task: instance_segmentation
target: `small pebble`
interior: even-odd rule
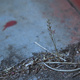
[[[79,53],[79,51],[76,51],[76,53]]]
[[[40,76],[38,76],[38,79],[40,79]]]

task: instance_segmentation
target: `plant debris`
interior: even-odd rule
[[[20,76],[24,74],[27,75],[35,74],[39,74],[40,71],[44,71],[45,69],[50,72],[54,72],[56,71],[60,72],[61,75],[62,72],[68,74],[64,77],[66,78],[70,77],[75,78],[73,77],[79,76],[80,72],[80,60],[79,62],[80,58],[80,54],[79,56],[80,52],[80,43],[76,44],[70,46],[70,44],[66,49],[59,51],[59,53],[66,61],[61,60],[60,58],[59,62],[57,58],[54,54],[48,52],[34,53],[33,52],[33,57],[25,59],[26,60],[23,60],[19,63],[11,67],[4,69],[0,69],[0,78],[4,79],[5,80],[14,79],[14,77],[15,75],[15,78],[19,78]],[[0,65],[0,66],[5,67],[1,65]]]

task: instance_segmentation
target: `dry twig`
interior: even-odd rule
[[[40,43],[35,42],[36,46],[37,45],[48,52],[51,52],[49,50],[39,44]],[[64,58],[60,57],[59,57],[55,54],[53,54],[54,56],[59,58],[60,59],[64,61],[66,61]]]
[[[80,64],[80,63],[76,63],[68,62],[46,62],[44,63],[55,64],[74,64],[72,65]]]
[[[80,68],[69,70],[62,70],[54,68],[53,68],[49,66],[45,63],[43,62],[44,65],[50,69],[55,71],[62,72],[72,72],[79,71],[80,69]]]
[[[40,43],[35,42],[35,44],[36,44],[43,49],[48,52],[50,51],[48,50],[44,47],[39,44]]]

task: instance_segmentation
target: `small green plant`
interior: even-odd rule
[[[52,30],[50,21],[49,18],[47,22],[48,26],[47,24],[48,28],[49,34],[52,41],[55,48],[56,54],[58,58],[59,56],[59,54],[55,43],[54,36],[55,30]]]

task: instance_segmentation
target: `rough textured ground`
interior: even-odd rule
[[[16,55],[17,56],[14,56],[10,55],[9,57],[4,60],[2,60],[0,67],[0,76],[6,78],[4,79],[0,79],[1,80],[78,80],[80,79],[80,75],[73,76],[75,75],[75,74],[79,72],[80,71],[71,72],[65,73],[67,72],[57,72],[52,70],[48,68],[39,62],[44,62],[51,61],[56,62],[54,61],[59,61],[53,54],[55,54],[55,53],[54,51],[52,55],[51,53],[46,53],[42,52],[40,53],[33,53],[33,57],[25,59],[24,60],[20,62],[20,57]],[[66,48],[63,50],[59,51],[59,54],[63,56],[64,59],[66,59],[66,62],[73,62],[80,63],[80,43],[78,43],[76,44],[70,45]],[[80,65],[79,64],[75,65],[66,65],[64,63],[60,69],[75,69],[80,67]],[[27,67],[24,67],[27,64],[29,64],[27,63],[31,61],[35,61],[33,62],[35,63]],[[52,64],[54,65],[49,65],[55,68],[61,65],[62,64]],[[14,66],[15,64],[15,67],[10,69],[9,71],[8,69],[9,67]],[[17,62],[15,61],[15,57],[17,57]],[[2,71],[5,69],[6,69],[6,71]],[[22,65],[25,63],[25,65],[23,66]],[[44,61],[44,57],[45,55],[45,59]],[[62,62],[64,61],[60,60]],[[20,63],[17,63],[18,62]]]
[[[0,51],[0,61],[7,57],[10,54],[8,49],[10,45],[14,47],[15,48],[17,53],[22,56],[24,57],[28,57],[32,56],[32,52],[36,52],[45,51],[33,43],[35,42],[35,41],[39,43],[43,46],[50,50],[50,51],[55,49],[51,41],[47,28],[47,20],[50,19],[51,23],[52,29],[55,30],[55,42],[57,46],[58,49],[66,47],[67,45],[71,43],[75,43],[79,41],[80,39],[79,34],[80,36],[80,16],[73,7],[69,4],[67,0],[10,0],[4,1],[6,0],[0,0],[0,48],[1,46]],[[4,25],[8,22],[10,21],[13,20],[17,21],[17,24],[13,26],[6,28],[7,29],[3,31]]]

